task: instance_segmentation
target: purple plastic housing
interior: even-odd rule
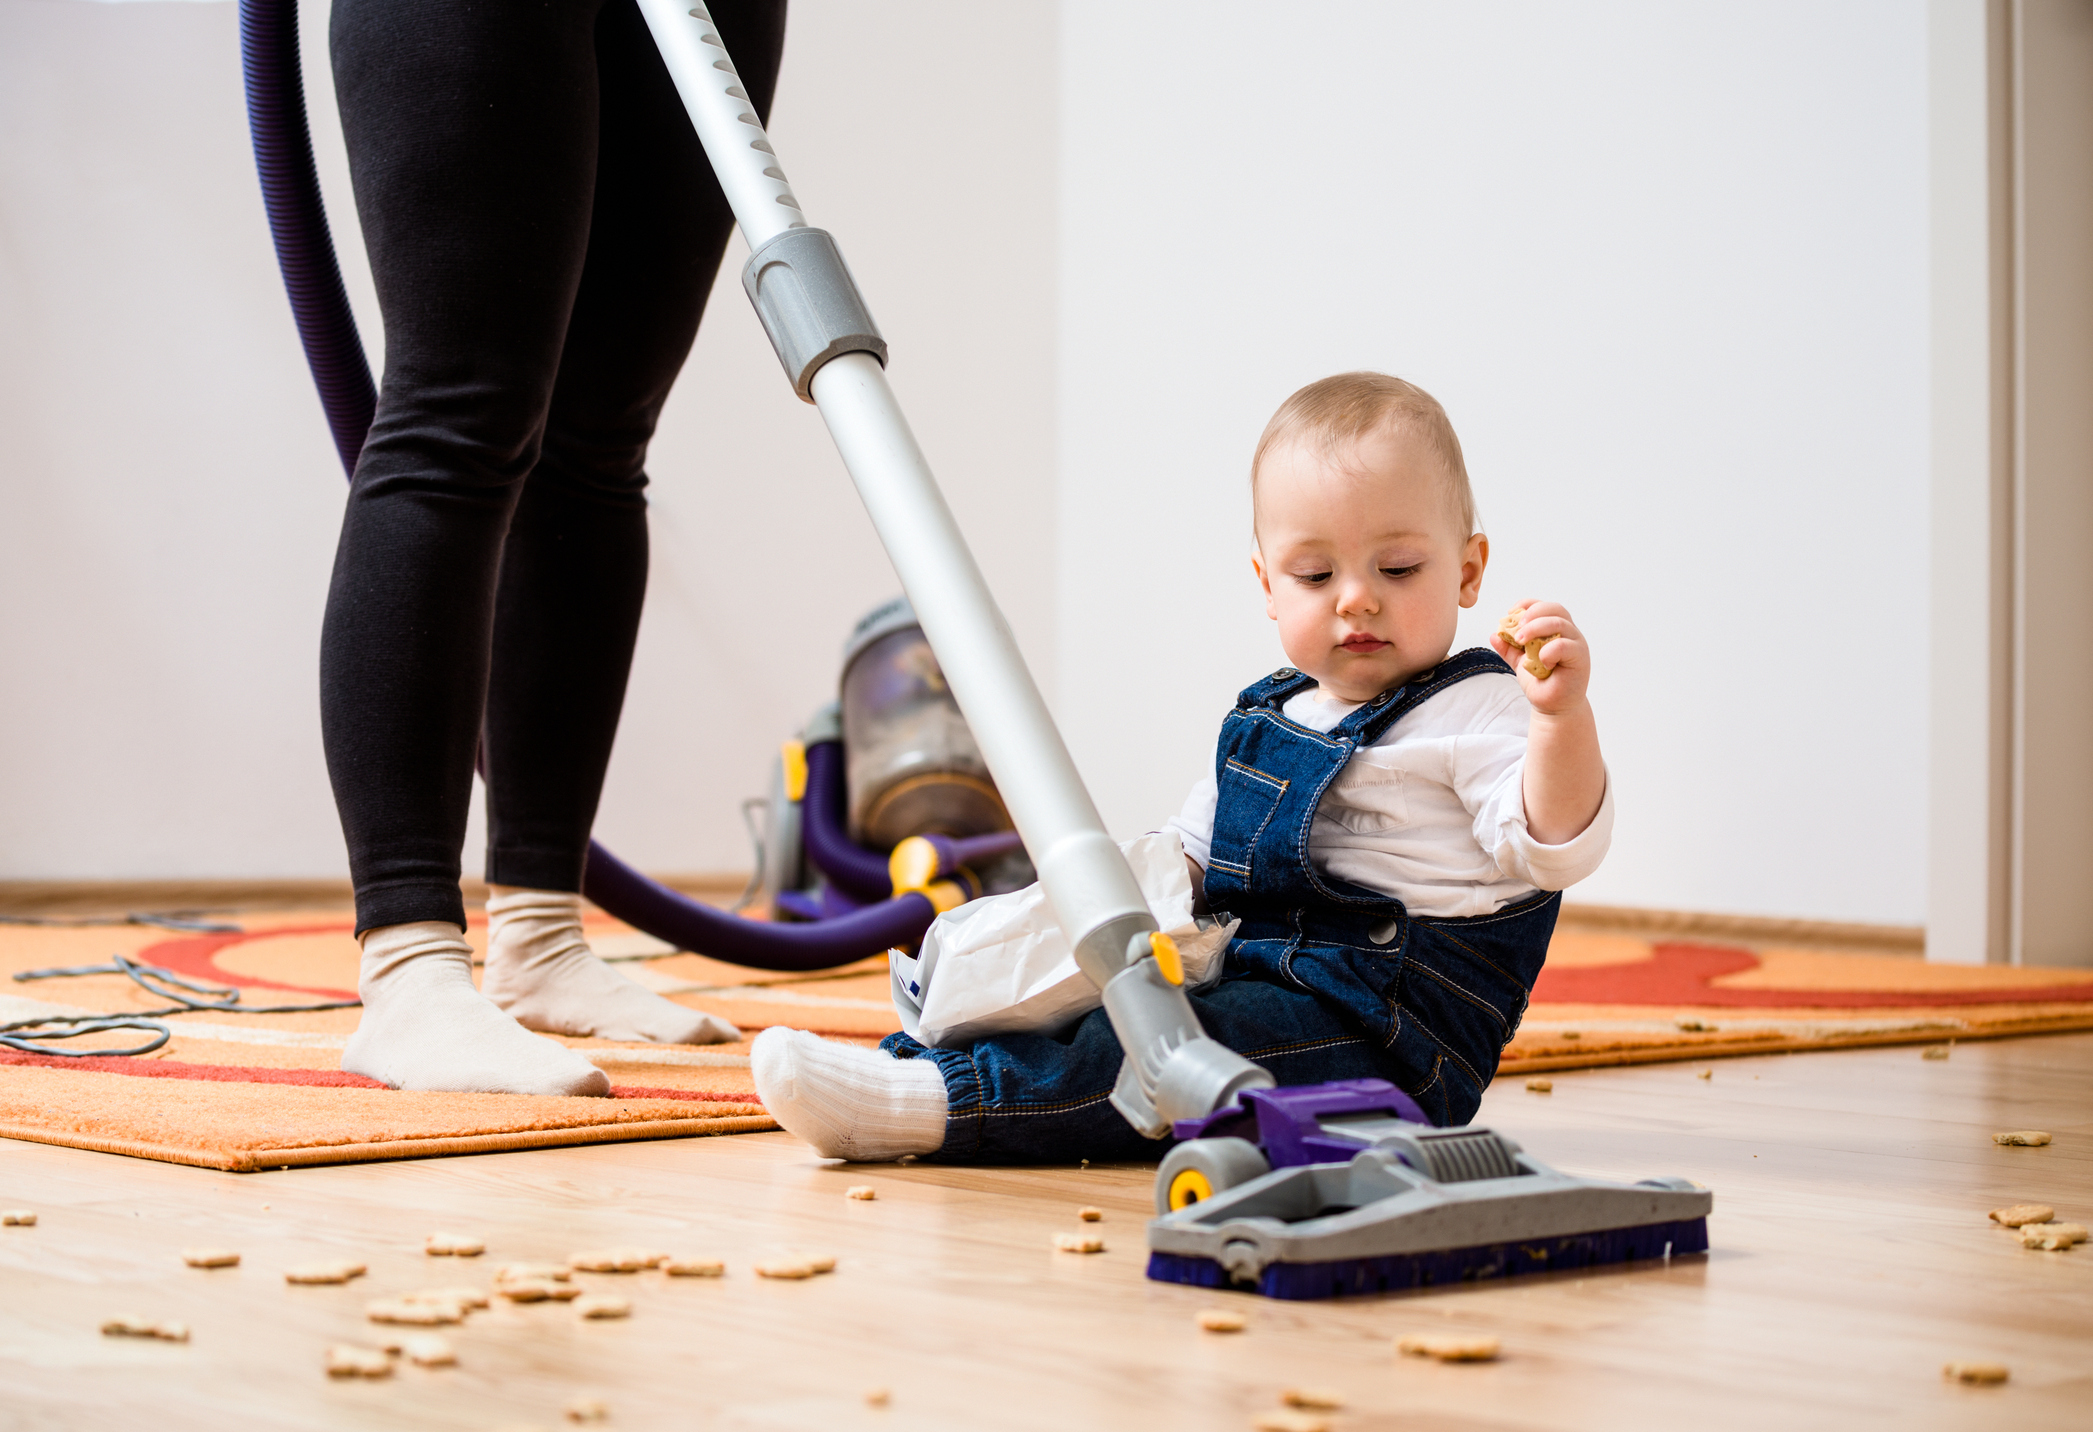
[[[1259,1146],[1274,1169],[1321,1163],[1349,1162],[1362,1148],[1358,1141],[1324,1134],[1319,1120],[1327,1116],[1383,1113],[1430,1127],[1430,1120],[1410,1096],[1390,1082],[1375,1078],[1290,1087],[1246,1089],[1238,1097],[1238,1101],[1200,1119],[1176,1121],[1173,1132],[1179,1141],[1210,1137],[1241,1137]]]

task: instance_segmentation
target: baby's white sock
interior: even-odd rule
[[[581,897],[577,894],[496,886],[488,898],[489,944],[482,986],[484,994],[526,1028],[572,1036],[590,1036],[618,1041],[696,1044],[735,1041],[741,1033],[727,1021],[674,1003],[631,982],[590,951],[581,927]]]
[[[883,1052],[831,1042],[804,1031],[775,1027],[760,1032],[751,1046],[751,1066],[760,1099],[781,1125],[825,1156],[864,1162],[889,1161],[906,1155],[935,1153],[945,1140],[948,1099],[944,1077],[932,1059],[897,1060]]]
[[[357,1028],[344,1049],[341,1068],[400,1089],[557,1095],[608,1095],[609,1077],[576,1051],[528,1032],[473,988],[470,951],[459,926],[445,922],[415,922],[371,929],[363,937],[358,987],[364,1006]]]

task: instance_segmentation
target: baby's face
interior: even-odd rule
[[[1460,532],[1462,523],[1437,458],[1426,445],[1398,432],[1383,432],[1326,454],[1310,443],[1287,443],[1267,451],[1257,482],[1258,548],[1253,560],[1289,661],[1337,697],[1360,703],[1442,662],[1453,645],[1458,609],[1475,604],[1488,555],[1487,538]]]

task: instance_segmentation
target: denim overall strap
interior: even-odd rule
[[[1284,701],[1316,684],[1312,678],[1286,668],[1243,691],[1223,724],[1216,755],[1217,806],[1204,890],[1210,905],[1240,915],[1289,911],[1305,904],[1331,904],[1386,921],[1402,913],[1399,901],[1335,878],[1320,876],[1310,864],[1308,846],[1314,814],[1325,791],[1359,746],[1372,743],[1419,703],[1462,679],[1510,670],[1494,652],[1481,648],[1464,651],[1361,706],[1325,734],[1294,722],[1281,712]]]

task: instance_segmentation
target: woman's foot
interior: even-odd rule
[[[528,1032],[473,988],[470,949],[459,926],[444,922],[419,922],[375,928],[363,936],[358,988],[365,1007],[344,1051],[341,1068],[403,1090],[606,1096],[611,1091],[608,1076],[576,1051]]]
[[[897,1060],[883,1052],[830,1042],[808,1032],[775,1027],[760,1032],[751,1046],[751,1066],[760,1100],[781,1125],[824,1156],[871,1163],[936,1152],[944,1144],[948,1099],[944,1078],[933,1060]]]
[[[496,887],[488,900],[489,943],[482,988],[485,995],[527,1029],[629,1042],[698,1044],[735,1041],[741,1034],[732,1024],[649,992],[619,974],[589,949],[581,925],[581,897],[570,893]]]

